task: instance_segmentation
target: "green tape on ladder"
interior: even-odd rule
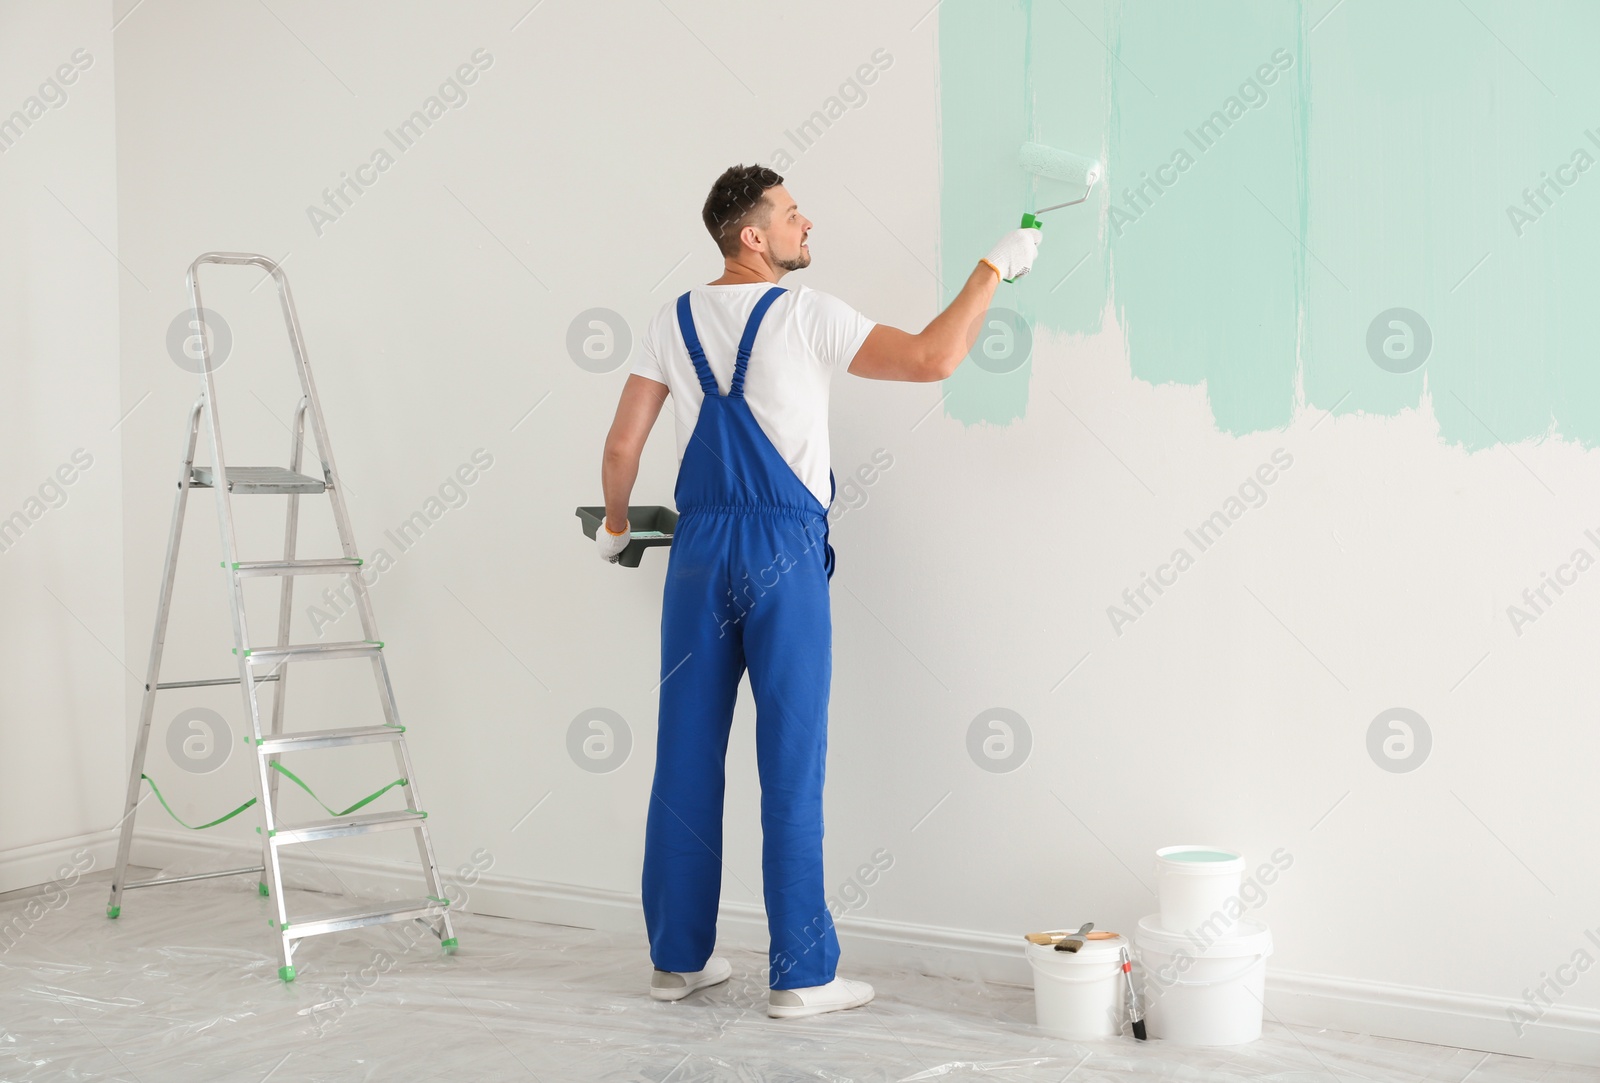
[[[181,820],[166,801],[153,779],[146,774],[142,774],[141,778],[149,782],[159,801],[177,823],[191,830],[203,830],[225,822],[244,811],[257,802],[257,798],[252,798],[232,811],[223,816],[208,823],[196,826],[188,825]]]
[[[324,803],[307,784],[280,763],[274,761],[271,766],[303,789],[326,810],[334,817],[341,817],[349,814],[371,802],[390,790],[407,782],[405,778],[397,779],[371,794],[363,798],[348,808],[341,811],[335,810]]]
[[[407,779],[401,778],[388,784],[342,811],[336,810],[325,804],[306,783],[281,764],[274,761],[271,766],[303,789],[335,818],[347,815],[375,800],[395,787],[406,784]],[[196,826],[185,824],[166,801],[153,779],[145,773],[140,777],[149,782],[159,801],[177,823],[191,830],[201,830],[216,826],[238,815],[256,803],[257,798],[252,798],[229,813],[210,822]],[[421,813],[425,819],[427,813]],[[261,833],[258,826],[256,832]]]

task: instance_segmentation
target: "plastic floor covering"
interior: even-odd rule
[[[873,968],[841,966],[841,974],[874,982],[878,998],[865,1008],[800,1020],[770,1020],[765,1014],[765,952],[722,950],[735,967],[730,982],[670,1004],[648,997],[650,965],[641,937],[466,914],[455,916],[459,953],[446,957],[433,936],[414,923],[314,937],[297,950],[297,981],[281,982],[266,901],[246,876],[129,891],[119,920],[105,918],[107,882],[102,874],[77,884],[49,910],[16,891],[0,902],[0,1081],[124,1080],[145,1083],[425,1081],[806,1081],[1183,1081],[1574,1083],[1600,1078],[1600,1070],[1268,1022],[1261,1041],[1228,1049],[1195,1049],[1125,1038],[1088,1044],[1052,1038],[1034,1028],[1031,989]],[[294,891],[290,912],[333,909],[341,900]]]

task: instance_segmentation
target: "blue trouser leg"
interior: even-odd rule
[[[831,610],[820,523],[783,515],[748,515],[741,519],[733,578],[743,607],[744,650],[757,710],[756,744],[761,790],[764,894],[770,933],[770,987],[780,989],[823,985],[833,980],[840,949],[826,900],[823,863],[823,794],[831,668]]]
[[[757,709],[756,737],[763,837],[763,881],[770,936],[770,984],[774,989],[822,985],[834,979],[839,949],[824,885],[822,804],[831,664],[831,613],[821,534],[790,515],[688,515],[679,520],[664,593],[659,731],[656,766],[647,822],[643,894],[653,965],[685,973],[703,968],[714,946],[721,881],[722,824],[726,749],[739,680],[747,663]]]
[[[680,517],[669,559],[663,603],[661,683],[656,763],[647,820],[642,892],[652,961],[659,969],[690,973],[704,968],[715,944],[722,869],[722,831],[726,752],[737,690],[745,664],[738,624],[720,625],[716,617],[726,605],[728,566],[735,525],[729,516],[711,514]]]

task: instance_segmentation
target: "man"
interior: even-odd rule
[[[664,306],[645,335],[606,440],[602,473],[607,519],[596,537],[601,557],[612,561],[631,540],[627,512],[642,448],[668,395],[674,400],[680,467],[674,494],[679,516],[668,558],[661,628],[661,675],[657,756],[647,824],[642,890],[657,1000],[676,1000],[729,978],[731,964],[712,955],[720,895],[725,756],[739,679],[747,667],[757,708],[756,736],[763,836],[763,890],[770,931],[770,1017],[799,1017],[861,1006],[874,997],[871,985],[835,976],[839,947],[825,898],[822,801],[831,664],[830,578],[835,564],[826,517],[834,495],[827,416],[831,378],[840,370],[871,379],[929,382],[948,378],[966,354],[998,282],[1030,271],[1041,237],[1039,230],[1013,230],[977,265],[957,297],[918,335],[875,323],[832,296],[802,286],[792,292],[775,286],[785,273],[809,266],[809,222],[772,169],[740,165],[719,176],[703,207],[703,219],[724,259],[723,275]]]

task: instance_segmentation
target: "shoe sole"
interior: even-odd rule
[[[768,1015],[773,1018],[800,1018],[861,1007],[871,1002],[875,997],[875,990],[872,995],[847,1003],[824,1005],[774,1006],[769,1004]]]

